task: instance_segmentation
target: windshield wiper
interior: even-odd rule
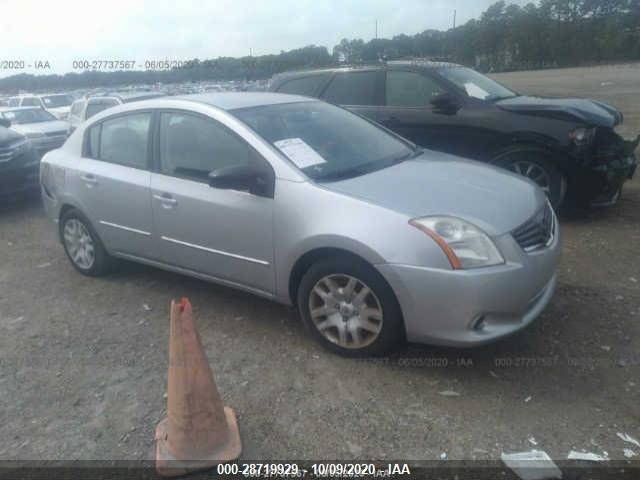
[[[417,148],[408,153],[399,157],[387,161],[371,162],[359,165],[343,170],[321,174],[313,179],[317,181],[333,181],[351,178],[369,173],[393,166],[403,162],[409,159],[414,158],[422,154],[424,150]]]

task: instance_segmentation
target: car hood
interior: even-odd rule
[[[64,131],[65,133],[68,129],[68,125],[65,121],[53,120],[52,121],[32,123],[26,124],[16,124],[11,126],[12,129],[16,131],[24,134],[31,133],[50,133]]]
[[[518,227],[530,218],[543,206],[546,199],[545,194],[533,182],[501,169],[477,162],[435,152],[425,152],[421,157],[403,162],[394,166],[353,178],[321,184],[326,188],[368,201],[401,213],[413,218],[434,215],[454,216],[469,221],[493,236],[504,234]]]
[[[17,140],[23,138],[25,136],[11,129],[5,128],[0,126],[0,147],[3,147],[13,143]]]
[[[617,109],[604,103],[589,99],[569,97],[563,98],[527,96],[518,96],[497,101],[496,106],[503,110],[519,113],[581,122],[591,125],[611,128],[623,122],[623,116]]]
[[[58,113],[66,113],[70,112],[71,106],[64,106],[60,107],[55,107],[47,108],[48,111]]]

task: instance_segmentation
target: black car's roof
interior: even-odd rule
[[[410,60],[399,60],[389,61],[382,63],[344,66],[336,67],[301,69],[287,71],[276,75],[278,77],[303,76],[324,73],[345,72],[357,70],[374,70],[392,67],[410,67],[420,69],[434,69],[456,67],[461,67],[461,65],[453,63],[445,62],[432,61],[421,59],[414,59]]]

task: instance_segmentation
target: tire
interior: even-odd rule
[[[555,158],[553,154],[541,149],[533,148],[513,147],[502,152],[492,159],[490,163],[531,179],[541,187],[545,192],[553,208],[557,210],[564,200],[566,189],[566,180],[563,174],[554,163]]]
[[[375,356],[388,353],[403,343],[405,336],[403,319],[399,305],[392,290],[385,280],[374,268],[363,261],[350,258],[334,258],[321,260],[312,265],[302,278],[298,291],[297,298],[298,309],[305,326],[312,336],[327,349],[344,356],[354,357]],[[318,292],[324,292],[326,301]],[[365,286],[370,292],[364,291]]]
[[[90,223],[82,213],[77,210],[73,209],[68,211],[61,217],[59,231],[61,241],[68,259],[77,271],[86,276],[95,277],[103,276],[110,271],[113,265],[113,260],[108,254],[101,240]],[[84,255],[79,255],[77,250],[74,251],[74,246],[70,238],[74,236],[74,232],[76,241],[81,242],[85,251]],[[91,246],[94,254],[89,255],[87,246]]]

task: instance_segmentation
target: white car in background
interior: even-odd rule
[[[146,100],[160,97],[166,95],[164,93],[152,92],[136,92],[127,94],[114,94],[98,96],[77,100],[72,104],[68,120],[70,124],[72,133],[80,124],[100,112],[114,106],[132,102]]]
[[[59,148],[64,144],[70,133],[69,126],[67,122],[59,120],[47,111],[39,107],[0,107],[0,117],[11,122],[11,129],[26,136],[31,142],[40,157],[50,151]]]
[[[71,105],[74,101],[74,97],[69,94],[49,94],[45,95],[24,95],[13,97],[9,100],[9,107],[39,107],[47,111],[60,120],[67,120],[70,112]]]

